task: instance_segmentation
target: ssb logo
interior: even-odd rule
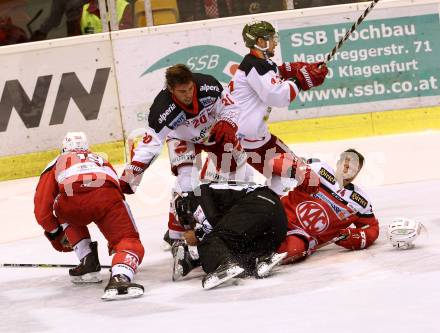
[[[306,201],[299,204],[296,209],[296,213],[299,221],[303,228],[317,234],[321,233],[327,229],[329,225],[329,219],[327,213],[323,207],[318,203],[311,201]]]

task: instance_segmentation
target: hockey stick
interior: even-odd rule
[[[320,64],[319,67],[329,62],[334,56],[351,35],[363,21],[367,15],[371,12],[374,7],[380,0],[373,0],[370,4],[365,10],[362,14],[346,33],[343,38],[342,37],[329,54],[327,54],[325,61]],[[299,91],[303,90],[298,86],[297,82],[297,79],[292,79],[293,81],[298,87]]]
[[[77,266],[78,265],[70,264],[33,264],[13,263],[0,263],[0,268],[2,267],[15,268],[24,268],[22,267],[31,268],[73,268]],[[107,265],[101,265],[101,268],[108,269],[106,268],[111,268],[111,266]]]
[[[348,237],[346,236],[348,235],[340,235],[331,239],[326,242],[317,245],[315,249],[317,250],[324,247],[335,243]],[[308,255],[308,251],[304,251],[300,253],[291,257],[286,258],[286,260],[282,262],[284,263],[282,264],[289,264],[294,262]],[[366,229],[371,226],[369,225],[365,225],[360,228],[362,229]]]
[[[308,251],[304,251],[291,257],[286,258],[285,262],[284,260],[283,263],[284,264],[289,264],[294,262],[307,256],[308,255]],[[316,250],[320,249],[321,248],[337,242],[344,239],[348,236],[344,235],[340,235],[333,238],[326,242],[320,244],[316,246]]]
[[[362,22],[365,18],[372,10],[376,4],[380,0],[373,0],[363,13],[351,27],[351,29],[345,34],[343,38],[341,38],[337,44],[327,56],[325,62],[326,63],[330,61],[341,47],[344,43],[357,28]]]
[[[32,36],[33,32],[31,26],[34,21],[43,13],[43,9],[40,9],[36,14],[26,25],[27,28],[31,36]]]

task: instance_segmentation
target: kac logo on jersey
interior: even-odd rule
[[[316,202],[310,201],[306,201],[299,204],[296,208],[296,213],[299,221],[304,229],[309,231],[313,234],[317,234],[321,233],[327,229],[329,225],[329,218],[323,206]]]

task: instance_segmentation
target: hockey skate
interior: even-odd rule
[[[273,253],[267,256],[263,257],[257,259],[257,263],[255,267],[255,277],[258,278],[266,278],[270,273],[274,267],[280,264],[281,264],[282,260],[287,257],[288,252],[280,253],[273,252]]]
[[[187,245],[182,243],[173,248],[173,260],[174,258],[173,268],[172,281],[176,281],[186,276],[190,271],[196,267],[200,266],[199,260],[193,260]]]
[[[220,285],[244,272],[244,269],[236,263],[232,262],[227,262],[221,265],[213,272],[208,274],[203,278],[202,283],[202,287],[205,289],[211,289]]]
[[[69,274],[72,282],[77,284],[88,283],[98,283],[102,282],[102,279],[100,273],[101,268],[98,255],[97,246],[97,242],[91,242],[90,245],[91,252],[87,255],[81,260],[79,265],[69,270]]]
[[[163,242],[161,247],[163,251],[170,251],[172,247],[173,241],[170,237],[169,234],[169,230],[167,230],[163,237]]]
[[[123,274],[118,274],[111,277],[108,284],[105,288],[104,293],[101,299],[107,301],[114,300],[118,300],[132,298],[141,297],[144,293],[144,288],[142,285],[130,282],[129,278]]]

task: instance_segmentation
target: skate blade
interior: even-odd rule
[[[176,263],[173,270],[172,281],[175,282],[179,280],[182,279],[183,275],[183,267],[181,265],[177,264]]]
[[[274,267],[280,265],[283,259],[287,257],[288,253],[284,251],[284,253],[277,254],[274,258],[274,260],[269,264],[265,263],[261,263],[261,265],[258,265],[256,269],[256,277],[259,278],[267,278]]]
[[[185,249],[181,246],[180,245],[177,249],[176,256],[175,254],[174,261],[173,270],[172,281],[176,281],[180,280],[183,276],[183,269],[182,265],[179,264],[179,260],[183,260],[185,254],[184,253]]]
[[[230,280],[240,274],[244,271],[244,269],[240,267],[236,267],[232,270],[231,270],[230,274],[220,279],[216,276],[214,275],[204,281],[202,281],[202,287],[206,290],[212,289]]]
[[[128,293],[122,294],[118,294],[118,290],[116,289],[110,289],[106,290],[101,298],[101,299],[105,301],[120,300],[126,299],[135,298],[142,296],[144,294],[144,290],[142,288],[134,287],[128,287],[127,292]]]
[[[94,272],[92,273],[88,273],[81,276],[70,276],[71,280],[72,283],[77,284],[97,283],[100,283],[104,280],[101,278],[101,274],[98,272]]]

